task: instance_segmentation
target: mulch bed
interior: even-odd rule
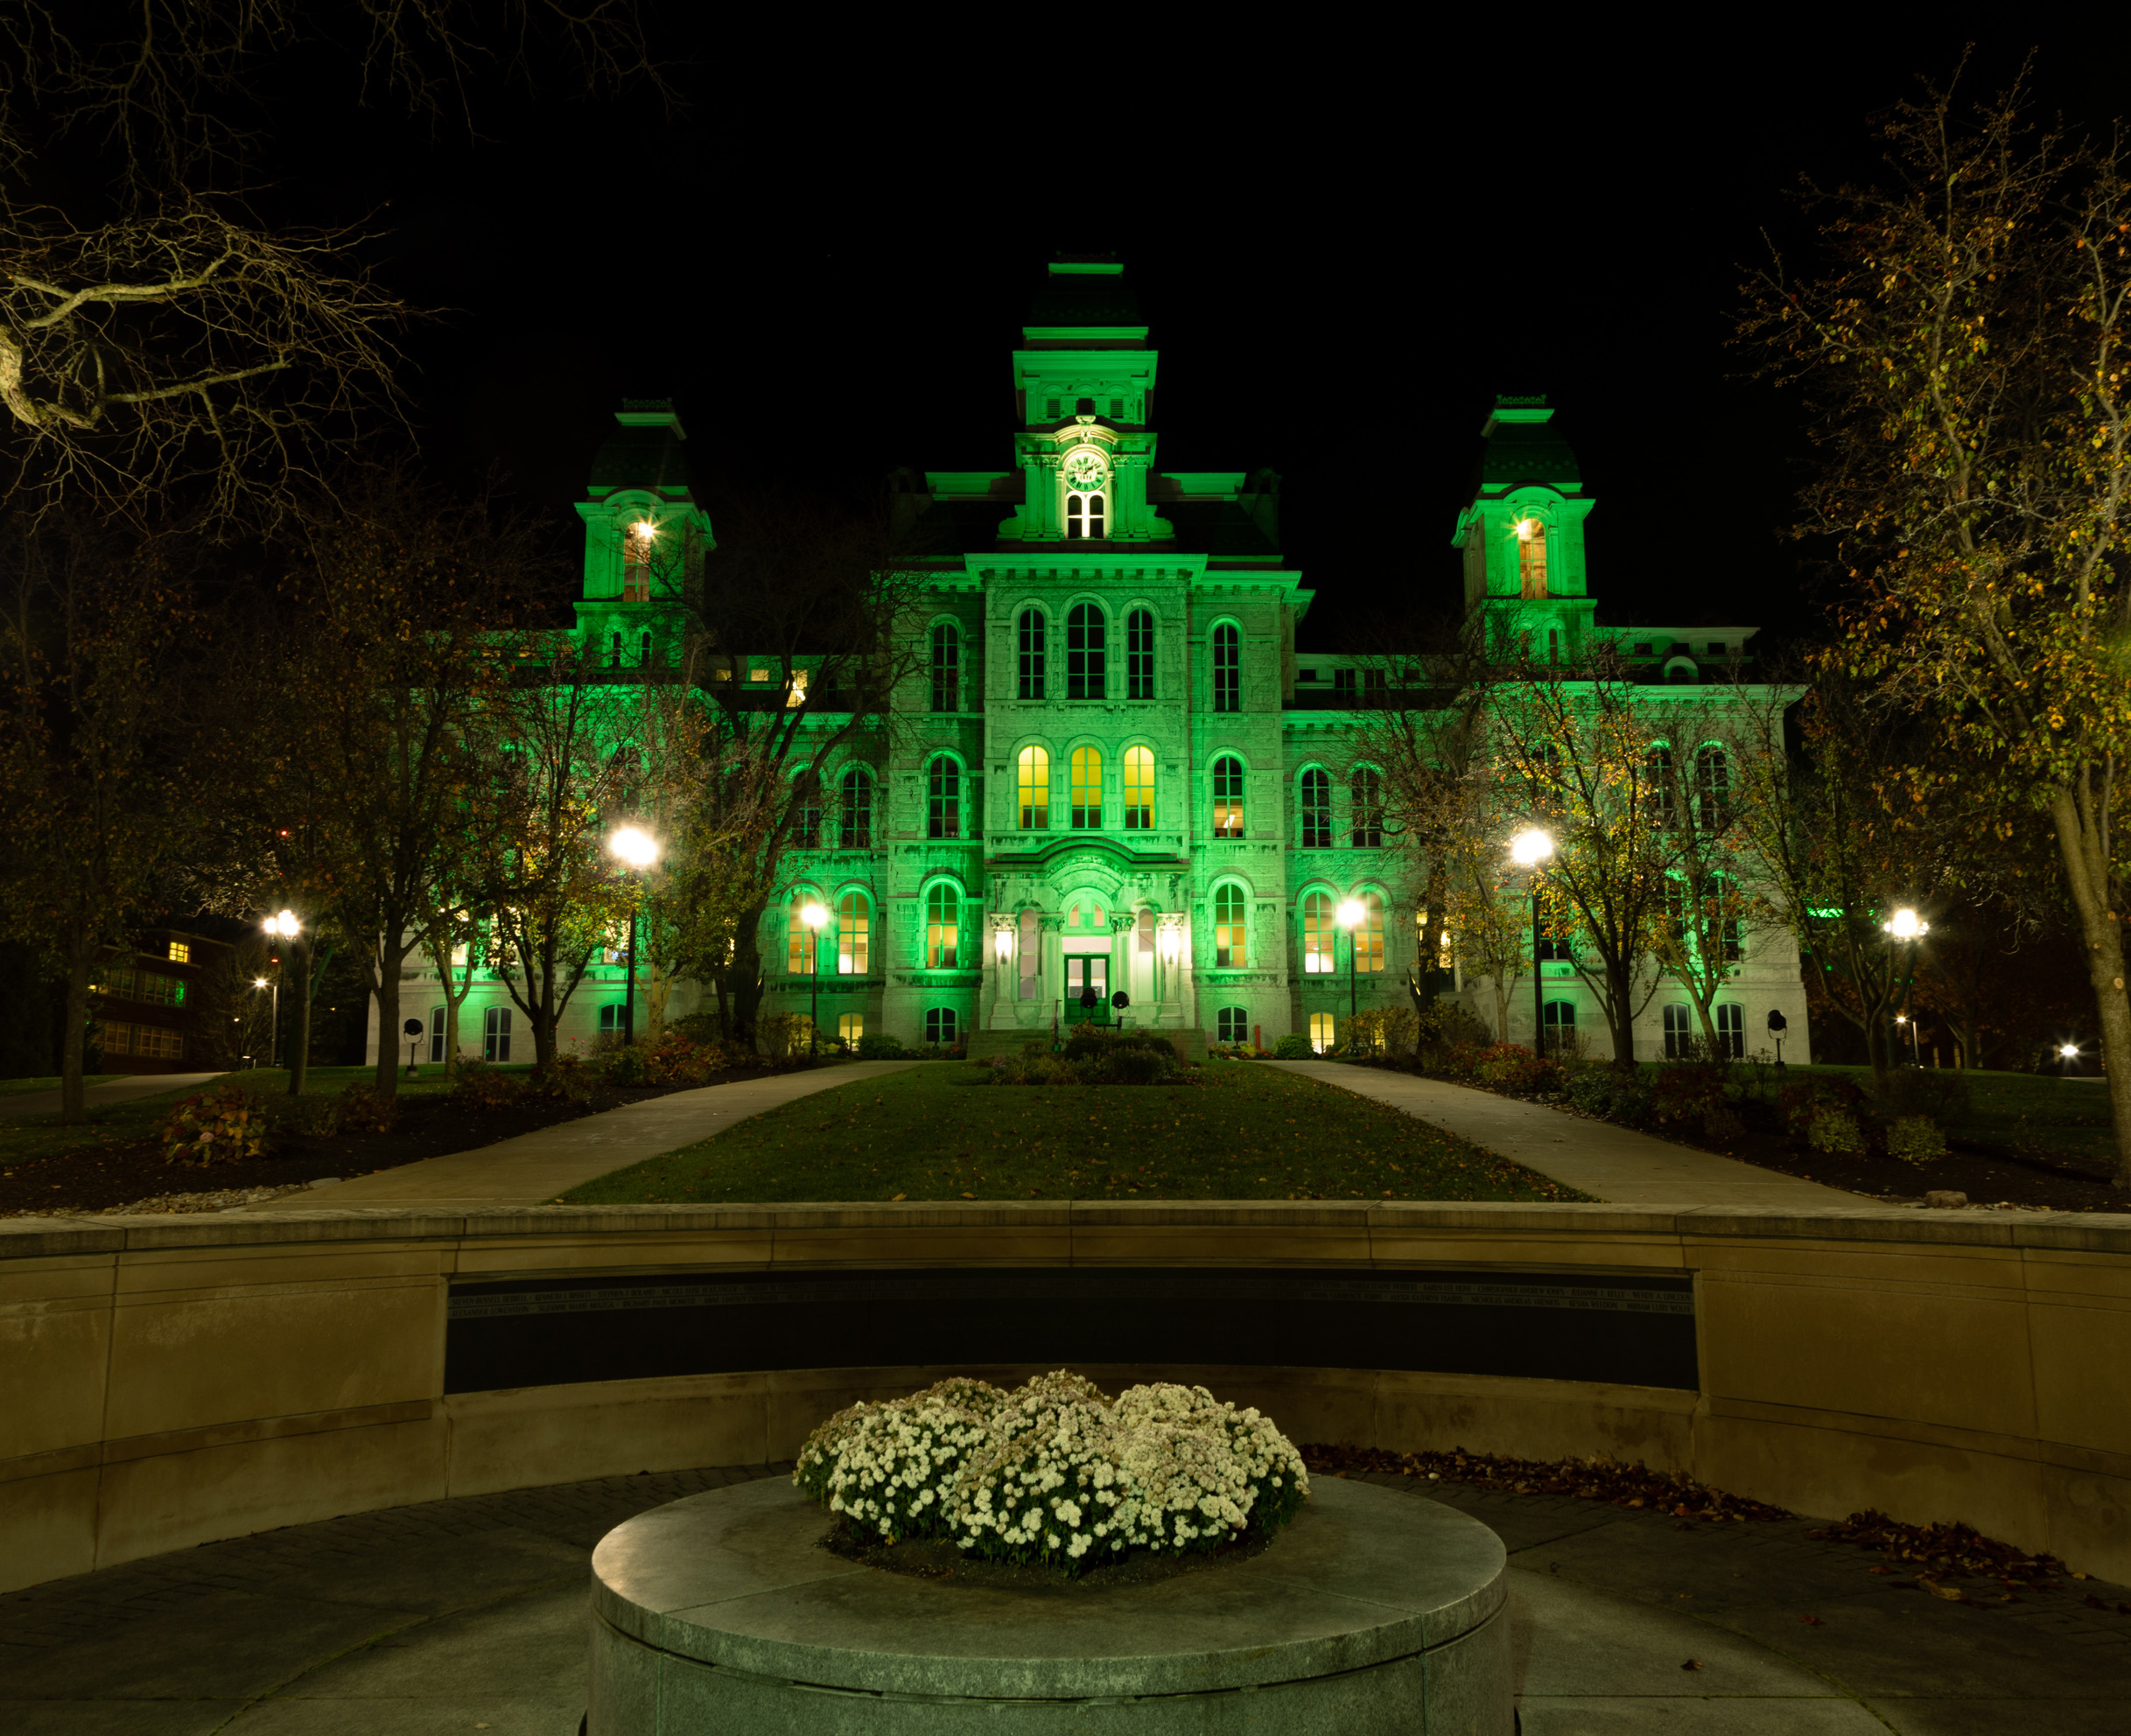
[[[1403,1453],[1344,1444],[1302,1444],[1304,1463],[1313,1474],[1350,1474],[1358,1472],[1382,1472],[1522,1494],[1562,1494],[1711,1522],[1789,1520],[1796,1516],[1786,1510],[1701,1485],[1680,1474],[1652,1470],[1639,1462],[1626,1465],[1606,1458],[1540,1461],[1455,1450]]]
[[[88,1144],[64,1154],[26,1161],[0,1173],[0,1215],[95,1211],[159,1195],[260,1187],[280,1187],[330,1177],[345,1180],[479,1147],[692,1086],[605,1090],[583,1102],[536,1096],[494,1109],[474,1109],[448,1092],[404,1098],[395,1130],[384,1136],[286,1137],[274,1154],[255,1160],[202,1166],[167,1162],[153,1138]],[[762,1076],[759,1070],[733,1070],[701,1082],[708,1085]]]

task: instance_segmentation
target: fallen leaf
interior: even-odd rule
[[[1690,1658],[1684,1662],[1680,1668],[1684,1670],[1700,1670],[1704,1667],[1699,1659]]]
[[[1801,1625],[1823,1625],[1822,1620],[1817,1614],[1805,1614],[1799,1618]]]
[[[1884,1576],[1893,1574],[1896,1570],[1886,1565],[1870,1567],[1868,1572],[1875,1575]]]
[[[1966,1594],[1960,1588],[1940,1585],[1922,1578],[1917,1580],[1918,1586],[1938,1598],[1951,1601],[1966,1601]]]
[[[900,1193],[893,1197],[893,1201],[900,1201],[907,1199],[907,1194],[903,1193]]]

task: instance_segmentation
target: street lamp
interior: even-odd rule
[[[300,924],[291,910],[284,909],[263,920],[263,931],[271,938],[293,942],[300,931]],[[278,1066],[278,988],[279,976],[278,972],[272,984],[271,1022],[270,1034],[270,1067]],[[256,986],[268,986],[264,979],[256,979]]]
[[[616,830],[608,840],[608,850],[635,876],[629,908],[629,926],[626,962],[623,1046],[633,1046],[634,970],[641,874],[657,861],[661,849],[656,840],[641,828],[625,826]]]
[[[810,950],[812,995],[810,1019],[810,1060],[817,1056],[818,990],[820,970],[820,936],[828,919],[828,912],[819,901],[810,901],[802,910],[802,920],[812,934],[813,942]]]
[[[1904,942],[1907,948],[1907,970],[1904,988],[1905,1012],[1896,1017],[1896,1024],[1907,1024],[1912,1040],[1912,1064],[1920,1066],[1920,1047],[1914,1017],[1914,975],[1916,942],[1928,933],[1929,926],[1912,907],[1897,908],[1882,928],[1896,940]]]
[[[1544,1055],[1544,989],[1541,956],[1540,865],[1553,854],[1554,845],[1550,835],[1542,830],[1529,827],[1511,841],[1511,859],[1532,874],[1533,987],[1535,1023],[1534,1054]]]
[[[1349,936],[1350,997],[1349,1044],[1350,1049],[1354,1042],[1353,1025],[1357,1013],[1356,984],[1356,937],[1358,928],[1365,915],[1364,906],[1359,900],[1349,899],[1339,906],[1336,913],[1338,922],[1346,928]]]

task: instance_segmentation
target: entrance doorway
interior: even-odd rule
[[[1109,991],[1107,979],[1109,956],[1107,953],[1097,955],[1067,955],[1063,961],[1065,972],[1064,1017],[1067,1024],[1084,1022],[1104,1025],[1110,1022]],[[1094,1005],[1083,1004],[1085,993],[1091,989],[1095,995]]]

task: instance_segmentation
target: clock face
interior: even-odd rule
[[[1067,486],[1077,492],[1093,492],[1103,488],[1106,480],[1106,465],[1099,454],[1088,451],[1080,451],[1069,457],[1063,467]]]

